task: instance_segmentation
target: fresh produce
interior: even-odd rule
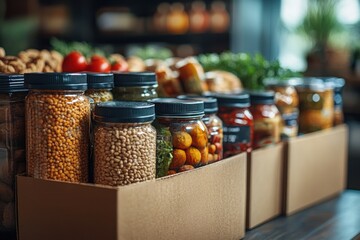
[[[241,81],[245,88],[253,90],[264,89],[263,79],[270,77],[287,78],[301,75],[302,74],[281,67],[279,61],[273,61],[269,62],[262,56],[259,53],[252,57],[251,55],[243,53],[238,53],[224,52],[220,54],[213,53],[200,55],[197,59],[203,67],[204,67],[205,71],[222,70],[230,72],[236,75]]]
[[[104,72],[102,73],[110,72],[111,68],[110,64],[109,63],[106,58],[103,57],[99,55],[93,55],[91,58],[90,62],[87,67],[86,70],[90,72]]]
[[[87,63],[86,59],[80,52],[76,51],[71,51],[64,59],[62,65],[62,71],[65,72],[81,72],[86,70],[87,68]]]

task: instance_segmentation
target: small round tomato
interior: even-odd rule
[[[106,58],[103,57],[98,55],[95,55],[91,57],[91,59],[90,63],[87,68],[87,71],[92,72],[110,72],[111,68],[110,64],[109,63]]]
[[[113,63],[111,67],[111,71],[117,71],[124,72],[128,71],[128,63],[125,61],[117,61]]]
[[[66,56],[65,57],[62,64],[62,71],[65,72],[78,72],[85,71],[87,67],[87,64],[86,59],[81,53],[76,51],[72,51]]]

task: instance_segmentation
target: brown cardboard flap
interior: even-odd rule
[[[264,222],[281,214],[282,206],[282,200],[283,156],[283,144],[282,143],[262,149],[254,150],[251,154],[251,156],[248,162],[249,166],[248,201],[247,228],[252,228]]]
[[[342,125],[334,128],[309,134],[289,140],[288,145],[287,176],[286,199],[285,213],[289,215],[341,192],[345,188],[348,144],[348,129],[346,125]]]
[[[244,236],[245,220],[246,155],[242,154],[195,170],[157,180],[115,188],[86,184],[75,184],[34,179],[27,177],[18,176],[18,194],[19,232],[20,240],[35,239],[49,239],[56,240],[85,239],[90,240],[109,239],[239,239]]]

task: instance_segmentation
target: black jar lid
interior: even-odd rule
[[[273,91],[249,91],[250,99],[251,104],[275,104],[275,92]]]
[[[250,103],[249,94],[245,93],[240,93],[238,94],[217,94],[213,96],[217,98],[217,99],[219,107],[232,107],[245,108],[250,106]]]
[[[112,73],[89,73],[91,72],[85,74],[87,74],[87,81],[88,89],[104,89],[113,88],[114,84],[114,77]]]
[[[20,74],[0,74],[0,92],[3,93],[20,92],[24,92],[28,91],[26,87],[25,86],[24,79],[24,75]]]
[[[114,83],[115,87],[131,87],[152,86],[157,85],[157,83],[156,74],[152,72],[114,72]]]
[[[96,104],[94,114],[94,119],[100,122],[123,123],[137,123],[150,122],[155,119],[155,111],[154,104],[145,102],[137,102],[114,101],[105,102]]]
[[[209,114],[216,113],[218,110],[217,98],[208,97],[204,97],[193,95],[181,95],[177,97],[178,99],[191,100],[203,101],[204,103],[204,112],[205,114]]]
[[[193,117],[203,116],[204,114],[204,103],[203,101],[193,100],[185,100],[173,98],[155,98],[157,99],[150,100],[148,101],[155,104],[155,111],[157,116],[164,117],[176,118],[178,117],[180,118]]]
[[[87,90],[87,78],[86,73],[25,73],[24,76],[26,86],[30,89],[63,90]]]

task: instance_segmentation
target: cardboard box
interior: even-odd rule
[[[286,180],[285,199],[284,211],[287,216],[315,204],[327,199],[341,192],[345,189],[346,181],[347,162],[348,140],[348,129],[346,125],[342,125],[334,128],[309,134],[289,140],[287,144],[287,152],[286,172],[285,176]]]
[[[275,145],[260,149],[255,150],[248,156],[248,188],[247,211],[247,218],[246,224],[249,229],[253,228],[281,214],[282,208],[283,184],[283,144],[282,143]]]
[[[89,184],[76,184],[63,182],[43,180],[22,176],[17,176],[18,222],[18,234],[19,240],[38,240],[42,239],[61,240],[83,239],[92,240],[107,239],[158,239],[239,239],[244,236],[245,228],[246,172],[246,154],[241,154],[195,170],[155,180],[122,187],[111,187]]]

